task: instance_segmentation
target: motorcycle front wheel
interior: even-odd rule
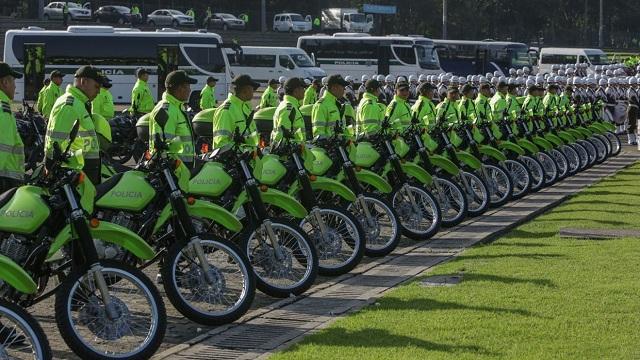
[[[0,300],[0,359],[24,359],[47,360],[52,358],[50,346],[45,334],[41,327],[33,317],[23,308],[13,303],[4,300]]]
[[[166,310],[161,296],[149,278],[137,269],[117,262],[101,260],[97,265],[91,268],[74,270],[62,283],[55,297],[55,317],[61,335],[71,350],[83,359],[148,359],[153,355],[162,342],[166,329]],[[109,295],[109,303],[105,303],[105,292]],[[102,290],[100,283],[104,285]]]

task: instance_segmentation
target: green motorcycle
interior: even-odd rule
[[[235,233],[241,230],[242,226],[235,216],[220,206],[187,196],[190,172],[182,162],[174,159],[167,154],[168,147],[164,139],[158,135],[154,142],[155,152],[149,160],[141,162],[136,170],[116,174],[97,187],[96,218],[110,221],[133,230],[157,249],[158,255],[150,261],[146,261],[141,265],[145,268],[159,259],[162,284],[169,299],[176,309],[187,318],[204,325],[217,325],[233,322],[249,310],[255,295],[255,282],[248,259],[234,243],[206,231],[200,224],[204,221],[221,226]],[[103,244],[100,253],[102,258],[115,259],[136,265],[141,262],[115,245]],[[162,115],[167,113],[159,112],[155,120],[164,128]]]
[[[0,201],[0,238],[4,255],[9,255],[35,279],[38,285],[37,293],[27,295],[2,287],[3,296],[25,306],[30,306],[55,294],[55,318],[62,337],[70,348],[82,358],[101,359],[148,359],[161,344],[166,328],[166,313],[162,298],[148,277],[136,268],[121,263],[100,259],[95,241],[116,244],[142,259],[152,259],[156,253],[138,235],[121,226],[87,216],[93,212],[95,188],[83,173],[62,167],[69,157],[69,147],[63,152],[55,142],[53,160],[49,165],[47,173],[38,172],[32,185],[22,186],[5,192]],[[52,288],[47,288],[50,278],[58,278],[59,284]],[[79,125],[76,121],[71,134],[71,144],[77,133]]]
[[[52,358],[51,350],[46,335],[36,320],[24,309],[16,304],[0,298],[0,359],[17,359],[28,358],[38,360],[47,360]],[[13,290],[26,294],[34,294],[37,290],[37,286],[30,276],[17,264],[7,256],[0,255],[0,283],[4,289],[9,287]],[[4,241],[0,247],[0,251],[8,251],[12,248],[11,242]],[[1,204],[4,194],[0,194],[0,202]]]
[[[409,153],[409,147],[402,137],[389,134],[390,126],[389,122],[386,118],[381,125],[381,130],[376,134],[351,145],[349,149],[349,158],[358,167],[366,168],[388,180],[392,187],[390,198],[392,204],[397,214],[404,235],[415,240],[423,240],[431,237],[438,231],[442,219],[440,209],[434,197],[425,187],[432,182],[431,176],[421,167],[411,162],[402,162],[401,159]]]
[[[273,217],[269,207],[281,209],[288,217],[302,220],[308,216],[308,212],[299,202],[289,195],[269,185],[285,171],[279,162],[261,162],[257,149],[244,145],[244,137],[236,131],[233,142],[202,156],[204,163],[196,169],[189,183],[189,192],[196,197],[214,201],[229,210],[241,220],[243,227],[242,233],[236,234],[228,233],[228,237],[232,236],[239,239],[242,251],[247,254],[256,278],[258,289],[273,297],[285,297],[302,294],[311,287],[318,273],[318,257],[315,247],[305,232],[295,223],[284,218]]]

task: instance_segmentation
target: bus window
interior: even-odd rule
[[[422,69],[435,69],[433,70],[439,69],[440,65],[439,66],[438,54],[433,46],[423,45],[416,45],[415,48],[416,52],[417,60],[419,64]]]
[[[544,54],[543,52],[541,59],[541,63],[544,64],[575,64],[577,61],[577,56],[575,55],[550,54]]]
[[[605,65],[610,63],[606,54],[586,54],[589,59],[589,60],[592,65]]]
[[[219,48],[209,47],[205,47],[185,46],[183,49],[184,56],[193,64],[206,72],[215,73],[225,73],[225,64],[222,52]]]
[[[415,50],[411,47],[407,47],[393,46],[392,48],[396,58],[404,63],[412,65],[416,65],[416,59]]]
[[[528,51],[520,51],[512,50],[511,53],[511,62],[512,66],[530,66],[531,64],[531,59],[529,54]]]

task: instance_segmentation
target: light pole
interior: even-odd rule
[[[266,16],[266,0],[261,0],[261,30],[262,32],[266,32],[267,31]]]
[[[442,27],[442,37],[443,39],[447,39],[447,0],[443,0],[443,8]]]
[[[600,0],[599,5],[599,29],[598,34],[599,44],[599,48],[603,48],[604,46],[603,32],[604,28],[603,19],[603,0]]]

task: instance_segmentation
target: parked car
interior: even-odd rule
[[[274,16],[273,31],[278,32],[307,32],[312,30],[312,26],[311,17],[307,16],[305,19],[302,15],[295,13],[282,13]]]
[[[147,16],[147,23],[153,26],[158,25],[169,25],[174,27],[183,26],[195,26],[194,18],[186,15],[180,11],[171,9],[158,9],[153,12]]]
[[[67,6],[69,11],[69,20],[91,20],[92,18],[91,10],[82,8],[81,6],[74,2],[67,2]],[[65,2],[51,2],[43,8],[43,16],[44,20],[63,19],[63,9]]]
[[[210,25],[211,27],[225,30],[229,29],[244,30],[246,26],[244,21],[231,14],[225,13],[213,13]]]
[[[108,23],[115,23],[119,24],[132,23],[139,23],[141,18],[140,14],[132,15],[130,8],[123,6],[103,6],[94,12],[94,19],[99,23],[103,22]]]

